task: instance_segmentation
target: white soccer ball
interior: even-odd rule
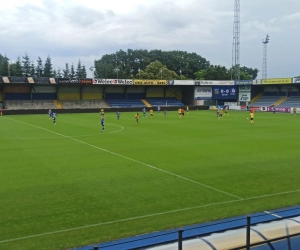
[[[247,120],[249,119],[248,117]]]

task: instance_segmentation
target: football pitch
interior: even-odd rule
[[[245,111],[230,111],[229,116],[219,121],[215,111],[191,111],[183,118],[179,118],[177,112],[168,112],[166,120],[163,113],[155,112],[154,119],[141,117],[139,126],[135,122],[134,113],[122,113],[119,122],[115,113],[106,113],[106,131],[101,133],[100,114],[58,114],[56,126],[46,115],[0,116],[0,153],[0,250],[19,249],[25,250],[38,249],[49,250],[66,249],[166,229],[255,212],[268,210],[300,204],[300,132],[300,115],[256,112],[254,125],[250,125],[249,113]]]

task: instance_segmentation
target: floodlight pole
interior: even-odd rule
[[[262,79],[266,79],[267,77],[267,45],[269,42],[269,35],[267,35],[265,40],[262,41],[263,45],[263,62],[262,75]]]
[[[232,64],[231,79],[234,80],[240,80],[240,0],[234,0],[234,16],[233,31],[233,35],[232,54]]]

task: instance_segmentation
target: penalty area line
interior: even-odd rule
[[[139,164],[159,171],[168,174],[195,184],[202,186],[220,193],[222,193],[232,197],[238,198],[239,200],[243,200],[243,198],[219,189],[213,187],[194,180],[188,178],[168,171],[159,168],[145,163],[126,156],[113,152],[85,142],[72,137],[61,134],[54,131],[49,130],[45,128],[34,125],[20,121],[13,119],[5,117],[7,119],[24,124],[30,126],[49,132],[80,143],[97,149],[110,154],[120,157]]]
[[[191,210],[198,209],[215,206],[224,205],[228,204],[254,200],[270,197],[300,192],[300,190],[292,190],[294,191],[289,191],[278,193],[259,196],[248,198],[246,198],[242,200],[234,200],[215,203],[211,203],[209,204],[191,207],[173,210],[157,213],[139,216],[133,217],[117,220],[92,224],[84,226],[77,227],[66,229],[49,232],[22,237],[9,239],[0,241],[0,244],[5,243],[17,241],[27,239],[33,238],[50,235],[66,232],[95,227],[100,226],[113,224],[122,222],[126,222],[135,220],[148,218],[163,215],[179,212],[182,212]],[[267,211],[264,212],[268,213]]]

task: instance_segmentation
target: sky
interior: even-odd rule
[[[77,65],[78,59],[88,68],[93,65],[95,59],[100,59],[102,55],[113,53],[120,50],[135,49],[159,49],[164,51],[177,50],[197,53],[215,65],[223,65],[229,68],[232,64],[233,20],[234,16],[234,0],[87,0],[14,0],[6,1],[2,0],[0,11],[0,54],[7,55],[11,62],[16,61],[17,57],[28,53],[31,59],[35,64],[39,55],[44,61],[49,54],[55,70],[65,68],[65,63]],[[270,40],[268,47],[267,78],[276,78],[291,77],[300,75],[300,0],[240,0],[240,65],[260,69],[258,78],[261,78],[263,55],[263,46],[262,41],[268,33]],[[88,70],[88,76],[92,78],[92,72]]]

